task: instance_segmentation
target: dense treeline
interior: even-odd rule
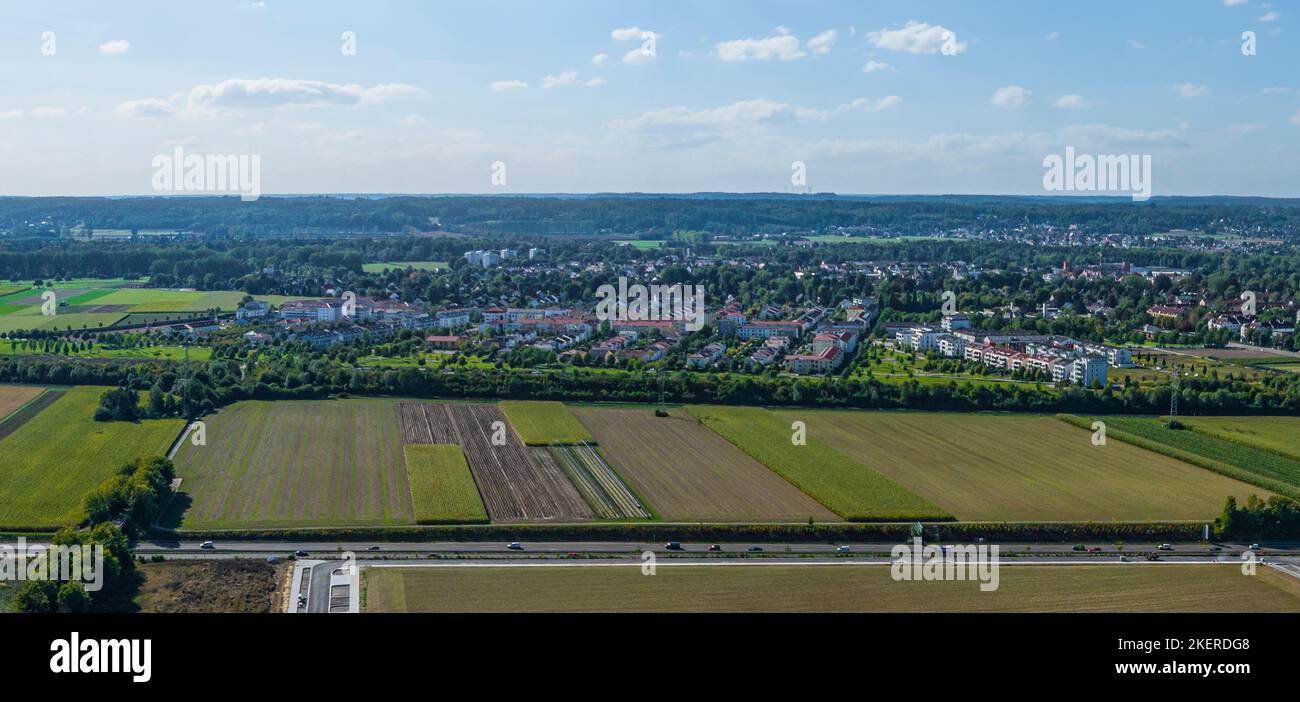
[[[1215,530],[1222,538],[1244,540],[1272,541],[1300,539],[1300,503],[1294,499],[1276,495],[1264,500],[1252,494],[1240,509],[1234,497],[1228,497],[1223,512],[1215,521]]]
[[[828,196],[794,197],[771,194],[747,197],[707,196],[639,196],[549,197],[503,196],[342,198],[338,197],[264,197],[254,202],[242,202],[236,197],[72,198],[0,198],[0,228],[20,233],[57,235],[77,226],[98,229],[191,231],[219,235],[267,234],[396,233],[448,227],[471,232],[530,234],[670,233],[682,229],[710,231],[719,234],[744,234],[853,227],[893,234],[925,234],[962,228],[1032,227],[1060,223],[1075,224],[1085,231],[1145,233],[1182,229],[1213,231],[1253,229],[1287,233],[1300,232],[1300,210],[1286,200],[1154,199],[1145,203],[1098,202],[1021,198],[868,198]]]
[[[0,364],[0,383],[120,385],[144,391],[157,386],[163,393],[180,393],[196,399],[184,409],[187,417],[241,400],[321,398],[346,393],[419,397],[524,398],[594,401],[657,402],[661,391],[666,402],[967,411],[1012,411],[1091,414],[1160,414],[1169,406],[1170,387],[1088,390],[1084,388],[960,383],[923,384],[914,380],[898,383],[832,377],[824,379],[685,372],[665,373],[662,385],[656,375],[628,372],[602,372],[572,367],[544,369],[446,368],[440,370],[356,368],[322,355],[304,353],[248,361],[244,374],[235,359],[214,360],[182,378],[177,364],[108,362],[91,365],[36,358],[8,359]],[[1193,415],[1288,414],[1300,412],[1300,377],[1280,374],[1262,386],[1251,386],[1243,381],[1188,378],[1180,383],[1180,412]]]

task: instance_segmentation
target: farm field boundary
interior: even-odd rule
[[[1192,439],[1180,438],[1180,445],[1172,443],[1177,437],[1156,437],[1154,429],[1163,429],[1156,419],[1108,416],[1095,418],[1085,418],[1075,415],[1063,414],[1057,416],[1063,421],[1090,429],[1095,419],[1106,422],[1106,438],[1111,438],[1171,457],[1276,493],[1300,499],[1300,486],[1274,476],[1280,473],[1266,474],[1244,468],[1239,465],[1216,459],[1213,455],[1225,455],[1228,451],[1254,452],[1268,458],[1268,463],[1283,462],[1283,457],[1239,444],[1234,449],[1232,442],[1227,442],[1187,430],[1163,430],[1173,434],[1191,435]],[[1146,421],[1149,426],[1136,423]],[[1297,462],[1287,461],[1293,465]]]
[[[791,428],[778,415],[763,408],[697,405],[686,408],[691,415],[839,515],[853,521],[889,521],[902,519],[951,520],[953,516],[943,509],[814,437],[807,437],[806,445],[793,445]]]

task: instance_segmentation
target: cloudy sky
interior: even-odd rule
[[[1300,6],[1277,0],[1172,0],[1145,2],[867,2],[727,0],[371,1],[4,2],[0,21],[0,195],[151,194],[155,155],[258,154],[263,192],[607,192],[792,191],[792,162],[806,164],[806,189],[843,193],[1043,193],[1043,158],[1071,146],[1083,154],[1151,154],[1153,193],[1300,196],[1300,26]],[[1254,32],[1255,55],[1243,55],[1243,32]],[[492,184],[494,162],[505,164],[505,185]]]

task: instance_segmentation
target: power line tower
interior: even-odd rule
[[[1175,367],[1173,371],[1173,379],[1171,396],[1170,400],[1169,423],[1172,425],[1176,418],[1178,409],[1179,387],[1179,378],[1178,371]]]

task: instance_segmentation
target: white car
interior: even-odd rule
[[[841,545],[836,548],[836,552],[841,553],[846,553],[851,552],[851,547],[847,545]]]
[[[215,549],[214,541],[205,541],[200,544],[200,549]]]
[[[524,548],[520,542],[511,542],[507,547],[508,549],[513,550],[521,550]]]

